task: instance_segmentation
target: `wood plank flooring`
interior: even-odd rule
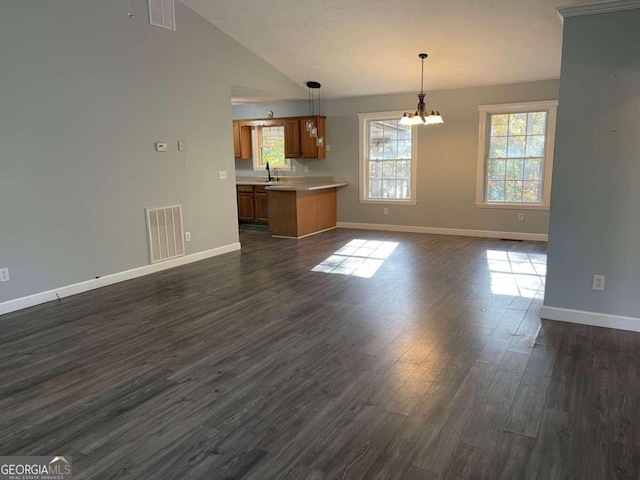
[[[530,479],[640,479],[640,334],[539,320],[545,268],[545,244],[498,240],[340,229],[300,240],[273,239],[265,232],[241,231],[243,250],[0,317],[0,455],[72,455],[76,479]]]

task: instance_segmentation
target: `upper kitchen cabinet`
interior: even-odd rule
[[[289,119],[284,119],[285,155],[286,158],[299,158],[302,156],[301,139],[301,121],[297,118],[293,118]]]
[[[246,159],[250,159],[252,156],[251,127],[248,125],[244,125],[238,121],[233,121],[234,154],[234,158]]]
[[[303,117],[299,119],[300,129],[300,158],[311,158],[324,159],[326,155],[325,123],[326,117],[318,116],[313,117]],[[311,132],[307,130],[307,122],[311,122],[316,131],[314,137]],[[318,146],[318,137],[322,138],[322,144]]]
[[[304,117],[286,117],[262,119],[246,119],[234,121],[234,148],[236,158],[251,158],[251,127],[259,128],[273,126],[284,126],[285,157],[292,159],[298,158],[315,159],[324,159],[326,155],[326,136],[325,132],[326,116],[306,116]],[[309,121],[316,132],[309,131],[306,126]],[[247,145],[243,148],[243,138]],[[322,139],[319,146],[318,136]]]

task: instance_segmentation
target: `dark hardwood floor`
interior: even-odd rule
[[[274,239],[259,231],[241,231],[243,250],[0,317],[0,455],[72,455],[76,480],[89,479],[494,479],[640,479],[640,338],[638,334],[539,320],[546,244],[342,229],[299,240]]]

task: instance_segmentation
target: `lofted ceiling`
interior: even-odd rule
[[[511,83],[559,78],[560,68],[562,24],[557,12],[558,0],[235,0],[180,0],[186,5],[241,44],[301,85],[312,79],[322,84],[321,93],[323,98],[333,98],[418,91],[420,87],[420,51],[430,54],[425,63],[425,91]],[[241,88],[234,92],[237,101],[266,101],[278,99],[265,92],[254,92]],[[562,0],[563,5],[591,3],[591,0]]]

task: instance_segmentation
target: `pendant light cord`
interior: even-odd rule
[[[318,106],[318,110],[317,114],[320,115],[320,92],[321,84],[317,82],[313,81],[307,82],[308,92],[308,103],[309,103],[308,107],[310,116],[316,116],[315,108],[315,104],[317,100]],[[318,91],[315,93],[314,95],[314,91]]]

